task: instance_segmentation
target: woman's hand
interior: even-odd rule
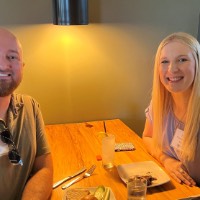
[[[166,155],[164,156],[166,156],[162,163],[165,168],[169,173],[177,182],[182,183],[183,183],[189,186],[193,186],[197,184],[196,183],[189,175],[187,170],[183,164],[179,161]]]
[[[190,177],[187,170],[183,164],[179,161],[169,156],[164,153],[159,149],[155,149],[153,142],[152,136],[153,134],[153,129],[152,125],[148,119],[146,119],[145,128],[143,134],[143,141],[149,153],[159,161],[165,168],[171,176],[172,177],[178,182],[181,183],[183,183],[189,186],[193,186],[196,185],[195,181]]]

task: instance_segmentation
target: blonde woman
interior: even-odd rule
[[[148,150],[166,169],[173,178],[178,182],[191,186],[196,185],[200,185],[200,132],[200,61],[199,57],[200,53],[200,46],[197,40],[192,36],[186,33],[180,32],[178,33],[174,33],[166,37],[160,44],[157,51],[155,60],[152,99],[150,104],[146,111],[146,121],[143,136],[143,140]]]

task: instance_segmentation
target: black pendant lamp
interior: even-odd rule
[[[53,24],[58,25],[87,25],[88,23],[88,0],[53,0]]]

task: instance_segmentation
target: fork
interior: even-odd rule
[[[63,186],[62,187],[63,190],[69,187],[73,184],[83,179],[84,178],[90,177],[94,171],[96,167],[96,165],[92,165],[83,175],[76,178],[67,184]]]

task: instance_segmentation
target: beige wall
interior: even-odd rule
[[[179,31],[185,31],[190,33],[195,36],[197,35],[200,4],[200,0],[169,0],[165,1],[157,0],[89,0],[89,8],[90,24],[87,26],[58,26],[52,25],[52,15],[51,0],[20,0],[16,1],[2,0],[0,3],[0,26],[8,27],[18,36],[21,41],[24,48],[24,57],[26,65],[24,71],[24,79],[17,92],[29,94],[40,102],[44,118],[46,124],[78,122],[103,119],[120,118],[134,130],[141,134],[145,119],[144,110],[150,100],[152,79],[153,58],[158,44],[163,37],[172,32]]]

